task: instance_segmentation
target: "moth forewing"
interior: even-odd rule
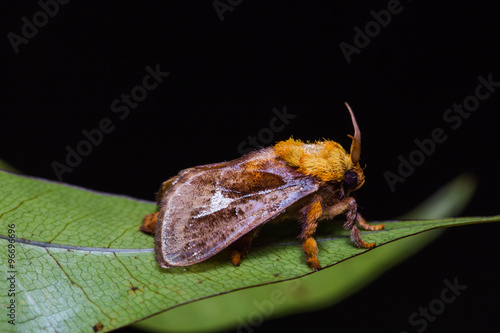
[[[275,218],[296,201],[318,189],[318,182],[311,178],[306,178],[279,159],[275,158],[272,147],[245,156],[216,168],[196,167],[182,171],[176,183],[167,189],[161,203],[155,232],[156,256],[161,267],[186,266],[203,261],[218,253],[257,227]]]

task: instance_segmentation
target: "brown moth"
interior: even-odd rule
[[[230,257],[234,265],[238,266],[248,250],[261,225],[268,222],[292,219],[298,220],[301,228],[299,238],[309,266],[315,271],[321,268],[318,258],[318,248],[314,236],[319,221],[332,219],[338,215],[345,214],[346,220],[343,227],[350,232],[351,239],[358,248],[372,248],[376,243],[367,243],[362,240],[356,223],[367,230],[379,230],[385,225],[369,225],[357,211],[357,204],[351,193],[362,186],[365,180],[363,171],[359,164],[361,145],[361,135],[353,112],[346,102],[355,129],[349,154],[336,142],[327,140],[314,143],[304,143],[299,140],[290,139],[248,154],[232,161],[198,166],[180,171],[178,175],[168,180],[162,184],[156,198],[160,211],[144,216],[141,231],[155,234],[155,245],[156,259],[161,267],[188,266],[204,261],[231,245]]]

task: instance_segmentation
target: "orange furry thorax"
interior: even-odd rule
[[[339,182],[343,180],[345,172],[359,165],[354,166],[351,160],[351,156],[347,154],[343,147],[336,142],[328,140],[322,141],[318,141],[314,143],[305,143],[300,140],[290,139],[278,142],[274,147],[277,156],[291,166],[295,168],[304,175],[318,177],[322,182],[334,181]]]

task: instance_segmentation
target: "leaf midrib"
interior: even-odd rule
[[[90,247],[76,246],[64,244],[55,244],[47,242],[34,241],[22,238],[14,238],[16,243],[29,245],[44,248],[50,248],[63,249],[75,251],[90,252],[117,253],[145,253],[154,252],[154,248],[139,248],[135,249],[121,248],[106,248]],[[388,232],[398,230],[411,229],[417,227],[426,227],[433,223],[439,223],[440,225],[434,226],[424,231],[445,227],[450,223],[455,222],[452,226],[457,226],[496,221],[500,219],[500,216],[493,216],[489,217],[481,217],[482,221],[470,221],[478,217],[471,217],[453,218],[438,220],[408,220],[404,222],[426,222],[428,223],[423,223],[394,228],[374,231],[365,231],[361,234],[368,234]],[[281,246],[300,245],[299,241],[294,242],[273,243],[257,246],[255,247],[270,247]],[[346,235],[347,236],[342,236],[317,238],[318,243],[319,242],[331,241],[337,239],[344,239],[350,237]],[[381,222],[387,224],[403,221],[390,220]],[[0,239],[9,240],[12,239],[5,235],[0,235]],[[461,223],[455,223],[460,220],[465,221]]]

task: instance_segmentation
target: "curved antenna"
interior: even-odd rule
[[[360,131],[355,118],[354,114],[352,110],[347,102],[345,102],[345,104],[347,108],[350,113],[354,129],[354,136],[348,135],[353,139],[350,151],[351,159],[353,163],[354,164],[358,163],[360,158],[361,146],[361,136]]]

